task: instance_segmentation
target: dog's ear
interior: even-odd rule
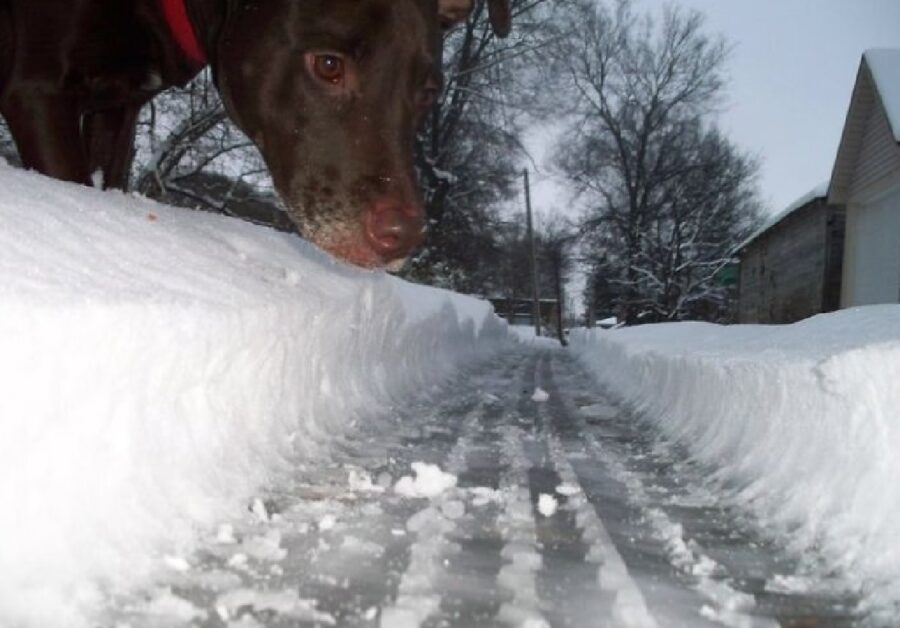
[[[494,33],[501,38],[505,38],[510,33],[511,27],[511,12],[509,0],[488,0],[489,17],[491,22]]]
[[[473,9],[474,0],[438,0],[440,24],[444,30],[448,30],[466,19]],[[489,16],[493,30],[500,38],[505,37],[509,34],[511,25],[511,15],[509,0],[487,0]]]
[[[473,6],[473,0],[439,0],[438,5],[439,18],[442,29],[446,31],[464,21],[472,10]]]

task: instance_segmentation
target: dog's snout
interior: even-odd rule
[[[376,201],[366,211],[364,217],[364,232],[369,245],[386,261],[403,258],[420,245],[423,238],[424,226],[424,214],[421,206],[398,203],[390,201]]]

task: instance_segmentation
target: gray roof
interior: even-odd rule
[[[817,199],[827,197],[829,182],[826,181],[821,183],[811,190],[780,211],[776,212],[766,219],[762,226],[754,232],[737,247],[735,249],[735,254],[739,253],[762,235],[800,209]]]

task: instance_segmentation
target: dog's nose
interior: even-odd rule
[[[424,213],[421,207],[416,205],[406,205],[390,201],[377,201],[369,207],[364,216],[364,233],[369,244],[378,255],[386,262],[402,258],[406,256],[421,244],[424,231]]]

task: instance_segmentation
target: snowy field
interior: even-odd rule
[[[297,238],[218,216],[173,209],[118,193],[105,193],[53,181],[0,165],[0,504],[0,625],[74,625],[102,599],[140,585],[161,568],[178,568],[201,534],[214,534],[218,524],[246,512],[262,487],[277,487],[297,461],[322,451],[360,418],[386,411],[442,380],[460,366],[493,353],[511,338],[488,304],[443,291],[414,286],[381,273],[361,271],[335,262]]]
[[[711,483],[730,495],[734,504],[751,509],[771,533],[788,538],[797,554],[815,555],[821,571],[839,573],[859,589],[864,612],[892,626],[900,614],[900,546],[896,542],[900,520],[900,306],[890,305],[855,309],[816,317],[790,326],[720,326],[698,323],[663,324],[612,331],[583,330],[572,333],[572,347],[600,382],[711,470]]]

